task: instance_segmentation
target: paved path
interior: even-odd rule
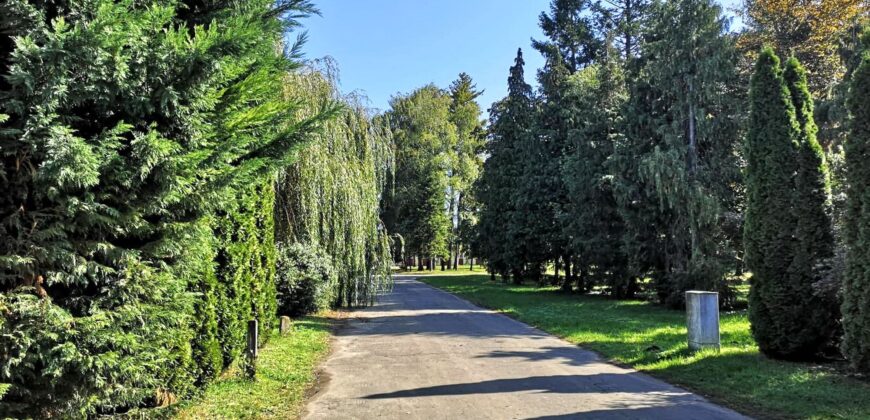
[[[574,418],[605,419],[742,419],[739,414],[712,404],[691,393],[634,371],[605,363],[594,354],[510,318],[478,307],[447,293],[405,277],[397,277],[394,291],[382,299],[378,305],[354,313],[358,317],[337,333],[333,353],[324,366],[328,381],[308,405],[305,419],[563,419]]]

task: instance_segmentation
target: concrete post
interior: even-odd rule
[[[688,331],[688,345],[691,350],[699,350],[705,348],[714,348],[718,350],[720,346],[718,293],[714,292],[700,291],[686,291],[686,298],[687,323]]]
[[[279,330],[282,335],[289,333],[291,328],[291,321],[289,317],[287,316],[281,316],[280,319],[280,328]]]

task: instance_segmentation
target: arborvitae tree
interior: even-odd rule
[[[407,254],[423,259],[447,258],[450,223],[445,206],[448,189],[448,177],[457,141],[456,127],[450,120],[451,97],[444,91],[431,84],[404,96],[394,97],[391,101],[391,109],[386,115],[393,135],[396,156],[395,171],[391,178],[396,184],[387,189],[382,214],[388,232],[400,234],[405,240]]]
[[[0,382],[13,384],[1,402],[3,415],[30,417],[84,417],[183,398],[211,379],[220,367],[215,315],[217,270],[230,269],[215,248],[211,222],[244,207],[231,205],[289,161],[295,149],[327,114],[319,111],[299,119],[298,105],[282,96],[285,74],[295,66],[278,47],[296,19],[314,11],[308,1],[161,1],[148,3],[124,1],[16,1],[0,4],[0,198]],[[255,316],[268,305],[251,298],[237,309],[246,317]],[[251,281],[244,287],[269,289],[271,279],[239,274]],[[261,256],[246,255],[232,261],[256,262]],[[266,219],[251,226],[267,231]],[[239,238],[239,248],[254,242]]]
[[[796,281],[793,271],[795,255],[801,244],[795,235],[799,220],[795,207],[796,174],[800,171],[800,150],[801,128],[796,117],[791,94],[783,77],[779,60],[771,48],[764,48],[757,62],[750,86],[750,115],[746,146],[747,164],[747,205],[745,231],[746,263],[753,275],[751,282],[749,316],[753,334],[762,352],[773,357],[796,358],[812,356],[820,346],[818,326],[805,324],[814,315],[808,309],[813,297],[809,283]]]
[[[485,134],[481,117],[481,110],[476,100],[484,91],[478,91],[469,74],[461,73],[458,79],[452,83],[449,90],[452,101],[450,107],[450,121],[456,126],[457,142],[452,154],[452,160],[449,175],[448,209],[452,227],[451,244],[452,265],[455,270],[458,266],[459,255],[466,251],[467,239],[462,233],[462,229],[473,222],[468,218],[473,216],[465,202],[469,200],[471,186],[479,176],[483,162],[481,155],[484,146]]]
[[[819,347],[828,344],[831,337],[837,336],[838,322],[837,301],[827,300],[815,293],[812,284],[816,281],[818,268],[825,260],[832,257],[834,252],[834,242],[831,209],[830,185],[828,168],[824,153],[816,138],[817,129],[813,115],[813,100],[808,88],[806,72],[797,59],[793,57],[786,61],[783,76],[791,97],[800,131],[799,135],[798,168],[795,181],[794,209],[797,221],[795,228],[796,248],[791,267],[792,283],[797,287],[803,288],[809,295],[800,303],[804,305],[803,335],[807,335],[805,340],[812,341],[815,334]]]
[[[735,84],[734,50],[731,39],[727,34],[727,19],[721,15],[721,8],[709,0],[675,0],[656,4],[652,13],[654,39],[643,46],[644,66],[641,77],[656,93],[647,98],[656,102],[651,114],[637,117],[640,124],[652,124],[655,146],[639,156],[638,173],[646,189],[653,191],[658,201],[652,211],[660,211],[670,222],[656,226],[659,236],[664,237],[663,258],[665,272],[656,286],[661,300],[672,306],[681,306],[687,289],[723,291],[725,265],[734,263],[735,259],[720,228],[726,204],[734,194],[733,186],[739,178],[739,169],[735,151],[737,142],[736,105],[730,97]]]
[[[486,146],[488,156],[484,164],[484,169],[475,189],[481,209],[476,238],[478,253],[487,261],[487,268],[493,275],[498,274],[507,279],[511,275],[522,271],[524,258],[521,241],[525,239],[514,225],[517,208],[513,198],[516,196],[517,184],[523,172],[523,161],[526,157],[523,146],[533,134],[535,110],[531,87],[524,80],[524,62],[521,49],[518,51],[514,66],[511,67],[508,82],[508,96],[495,104],[490,110],[489,137]]]
[[[842,312],[844,331],[843,351],[853,367],[859,371],[870,372],[870,290],[870,204],[870,165],[867,160],[870,155],[870,52],[865,51],[860,65],[853,74],[848,104],[851,115],[851,130],[846,146],[847,171],[849,184],[846,221],[847,225],[847,268],[844,280]]]

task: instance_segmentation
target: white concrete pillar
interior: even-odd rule
[[[719,314],[718,293],[714,292],[700,291],[686,291],[686,304],[688,335],[688,345],[691,350],[699,350],[705,348],[714,348],[718,350],[720,346],[719,323]]]

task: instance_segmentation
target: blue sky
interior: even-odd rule
[[[314,0],[323,16],[314,16],[303,22],[310,38],[304,49],[305,57],[311,59],[329,56],[336,60],[340,71],[341,90],[345,92],[357,91],[369,97],[372,107],[386,111],[390,97],[398,93],[407,93],[430,82],[445,88],[462,72],[468,73],[485,93],[479,100],[484,111],[494,102],[505,95],[507,75],[518,47],[522,47],[525,55],[527,82],[534,84],[536,70],[542,66],[544,60],[530,46],[530,38],[543,39],[538,24],[538,15],[549,7],[550,0]],[[728,7],[736,4],[741,0],[724,0]]]

